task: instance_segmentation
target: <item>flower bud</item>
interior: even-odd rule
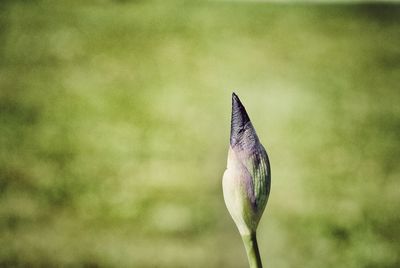
[[[255,234],[260,219],[267,203],[269,195],[271,181],[269,160],[266,152],[259,140],[255,130],[245,109],[237,95],[233,92],[232,97],[232,113],[231,124],[230,145],[228,155],[227,168],[224,173],[223,178],[223,189],[224,199],[228,210],[238,228],[241,235]]]

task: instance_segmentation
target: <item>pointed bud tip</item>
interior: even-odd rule
[[[232,107],[235,108],[233,107],[244,106],[241,103],[240,99],[239,98],[235,93],[236,92],[232,92]]]
[[[232,99],[238,99],[238,97],[235,92],[232,92]]]
[[[241,134],[246,125],[250,120],[248,115],[245,109],[238,96],[233,92],[232,95],[232,108],[231,129],[231,145],[232,145],[236,144],[241,137]]]

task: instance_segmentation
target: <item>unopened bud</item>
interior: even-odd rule
[[[255,234],[259,222],[268,200],[271,180],[269,159],[263,146],[259,140],[255,130],[245,109],[237,95],[233,92],[232,97],[232,114],[231,125],[230,146],[228,154],[227,168],[223,176],[223,189],[224,199],[229,212],[233,219],[241,235],[246,235]]]

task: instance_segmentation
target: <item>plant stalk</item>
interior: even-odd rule
[[[250,267],[251,268],[262,268],[262,264],[257,241],[256,234],[255,232],[248,235],[242,235],[242,238],[246,251]]]

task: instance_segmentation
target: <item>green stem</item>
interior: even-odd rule
[[[253,234],[246,235],[242,235],[242,239],[244,243],[250,267],[251,268],[262,268],[261,258],[260,255],[259,251],[256,237],[256,233],[251,233]]]

